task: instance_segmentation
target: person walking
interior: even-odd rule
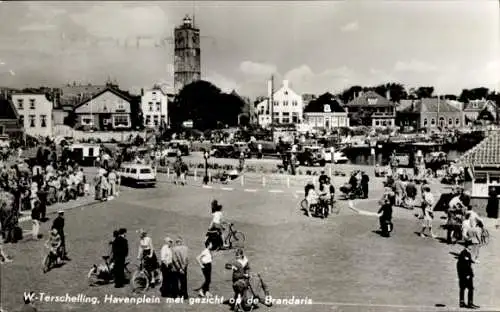
[[[122,288],[125,283],[125,262],[128,255],[128,242],[126,238],[126,229],[122,228],[118,232],[118,236],[113,240],[112,245],[112,252],[114,267],[113,269],[115,288]]]
[[[473,303],[474,293],[473,279],[474,275],[473,273],[472,264],[475,262],[472,257],[470,249],[470,242],[466,241],[464,245],[464,248],[458,257],[457,266],[457,270],[459,282],[459,306],[462,308],[478,309],[479,307]],[[468,301],[467,306],[465,303],[465,290],[468,290]]]
[[[58,215],[54,220],[51,229],[56,229],[61,238],[62,259],[63,260],[68,261],[70,260],[67,255],[67,251],[66,244],[64,229],[65,221],[64,217],[64,213],[63,209],[58,211]]]
[[[187,279],[188,257],[188,247],[184,243],[182,238],[178,237],[176,240],[176,245],[172,248],[173,258],[173,268],[174,276],[173,283],[174,281],[173,288],[175,297],[181,297],[185,299],[189,298],[187,290]]]
[[[173,255],[172,251],[173,241],[170,237],[165,237],[165,244],[162,246],[160,254],[161,265],[162,283],[160,290],[162,297],[172,297],[172,283],[173,285],[172,278],[173,278],[172,273],[172,268],[173,264],[172,263]]]
[[[407,209],[412,210],[414,209],[415,201],[417,194],[417,188],[413,178],[411,178],[407,184],[406,187],[406,191],[405,189],[406,196],[405,205]]]
[[[205,243],[205,249],[200,253],[196,259],[200,266],[204,277],[204,282],[199,290],[199,297],[211,297],[211,294],[209,292],[209,287],[211,282],[212,266],[212,258],[213,260],[211,248],[212,243],[208,239]]]
[[[433,212],[434,202],[434,197],[430,190],[430,186],[423,186],[422,203],[422,219],[423,217],[422,229],[420,235],[421,237],[425,237],[425,230],[428,229],[430,234],[432,238],[436,238],[436,236],[433,232],[432,227],[432,223],[434,216]]]
[[[40,225],[41,214],[40,211],[40,202],[38,201],[36,202],[35,202],[33,207],[31,211],[32,227],[32,236],[34,240],[38,240],[40,237],[39,233]]]

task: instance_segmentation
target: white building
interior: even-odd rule
[[[148,128],[156,128],[160,126],[162,122],[168,125],[168,95],[160,88],[153,88],[149,90],[141,90],[141,108],[143,113],[144,121],[144,126]]]
[[[268,99],[265,100],[259,103],[256,108],[258,119],[258,124],[264,127],[271,125],[271,111],[273,112],[274,118],[274,124],[287,124],[294,123],[292,124],[302,123],[303,117],[303,101],[302,96],[299,95],[290,88],[287,80],[284,80],[281,88],[274,92],[272,99],[273,101],[271,109],[271,93],[272,91],[271,82],[268,82]]]
[[[17,93],[12,95],[12,101],[18,113],[20,122],[24,127],[26,134],[33,136],[52,136],[52,119],[53,103],[46,98],[48,97],[44,94]]]

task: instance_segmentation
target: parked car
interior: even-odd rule
[[[274,157],[278,156],[278,151],[277,144],[273,142],[269,141],[256,141],[248,144],[250,151],[251,156],[259,154],[258,153],[258,149],[259,143],[262,147],[262,154],[266,156],[274,156]]]
[[[235,149],[233,145],[229,144],[222,143],[220,144],[215,144],[212,146],[212,150],[210,151],[210,155],[216,158],[233,158],[235,155]]]
[[[324,166],[326,162],[325,157],[324,149],[322,147],[318,146],[303,146],[301,150],[297,153],[297,159],[300,165],[308,166],[312,166],[317,165]]]
[[[334,156],[333,163],[337,164],[338,163],[347,163],[349,160],[343,152],[339,151],[334,151]],[[324,152],[324,156],[325,162],[332,162],[331,155],[331,154],[327,148]]]
[[[122,164],[118,172],[121,179],[121,184],[135,187],[142,186],[150,186],[154,187],[156,184],[156,175],[154,171],[151,166],[146,165],[129,163],[130,164]]]
[[[174,148],[176,148],[181,151],[182,156],[186,156],[190,154],[191,144],[189,141],[185,140],[171,140],[168,144]]]

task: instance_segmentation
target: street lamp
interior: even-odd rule
[[[205,168],[205,175],[203,181],[204,184],[208,184],[209,179],[208,176],[208,160],[210,156],[208,151],[206,151],[204,152]]]

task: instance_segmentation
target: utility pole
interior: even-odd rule
[[[271,133],[272,139],[274,142],[274,75],[272,75],[271,78],[270,103],[271,124]]]

